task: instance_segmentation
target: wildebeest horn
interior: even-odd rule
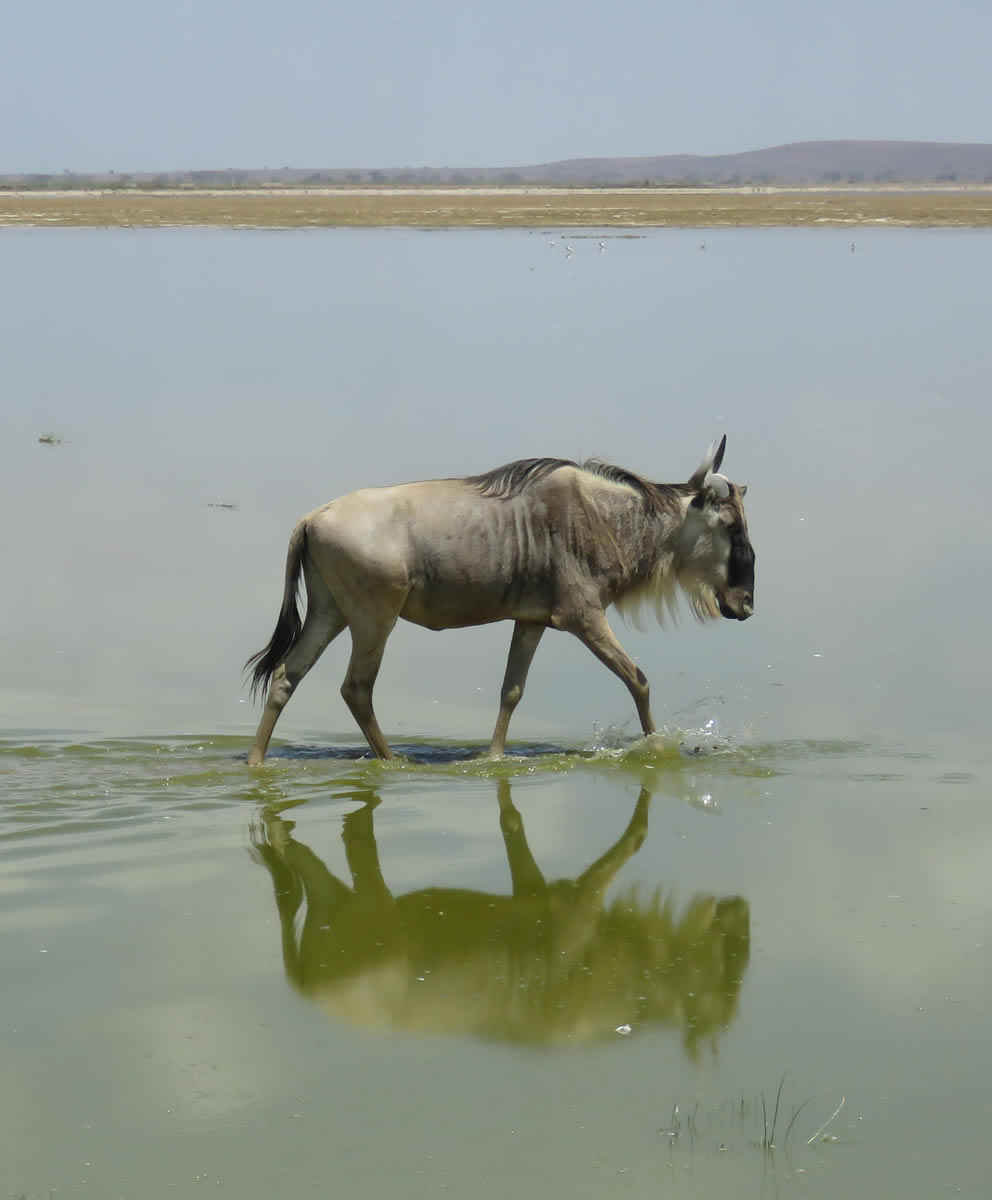
[[[711,472],[705,478],[703,484],[703,490],[711,492],[721,499],[726,499],[730,493],[730,487],[729,482],[723,475]]]
[[[718,471],[722,463],[726,447],[726,434],[713,442],[701,464],[689,479],[689,486],[697,490],[701,490],[708,485],[708,476]]]

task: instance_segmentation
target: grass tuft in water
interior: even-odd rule
[[[739,1098],[725,1101],[717,1108],[702,1106],[698,1097],[690,1109],[683,1110],[677,1101],[673,1106],[668,1125],[657,1132],[667,1138],[672,1149],[683,1146],[692,1154],[698,1151],[724,1154],[740,1148],[757,1149],[773,1160],[776,1150],[781,1150],[788,1156],[792,1136],[800,1117],[813,1101],[811,1096],[794,1105],[780,1144],[776,1139],[780,1116],[784,1116],[781,1104],[787,1072],[783,1072],[772,1107],[764,1091],[754,1095],[741,1094]],[[819,1139],[844,1106],[844,1098],[828,1118],[802,1145],[809,1146]]]

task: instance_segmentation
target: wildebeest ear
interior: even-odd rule
[[[748,489],[748,485],[744,484],[745,485],[736,485],[738,494],[741,497],[746,496]]]
[[[699,490],[704,487],[707,476],[713,472],[719,471],[724,456],[726,445],[726,434],[713,442],[703,461],[690,478],[687,485],[694,489]]]

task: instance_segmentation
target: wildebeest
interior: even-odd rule
[[[498,782],[499,820],[510,874],[511,895],[436,885],[394,895],[383,876],[373,826],[373,811],[380,799],[370,790],[354,793],[364,804],[344,817],[342,833],[350,880],[338,879],[311,848],[295,838],[293,824],[275,805],[264,808],[251,836],[254,855],[270,872],[279,921],[284,966],[290,985],[337,1020],[369,1029],[479,1037],[519,1044],[557,1044],[609,1039],[623,1024],[677,1029],[691,1058],[726,1029],[736,1015],[740,986],[749,962],[749,905],[741,896],[696,895],[679,911],[670,895],[627,888],[606,901],[613,880],[644,842],[648,827],[649,793],[642,789],[628,825],[619,838],[576,877],[547,882],[529,847],[520,814],[512,801],[509,780]]]
[[[248,660],[253,694],[268,685],[264,709],[247,763],[262,762],[281,709],[331,640],[348,626],[353,647],[341,693],[376,756],[393,758],[373,711],[372,692],[387,638],[399,617],[433,630],[473,626],[509,619],[515,622],[489,756],[502,757],[510,716],[521,698],[529,666],[545,628],[563,629],[579,638],[630,690],[645,735],[655,732],[646,677],[625,652],[608,625],[605,611],[611,603],[635,617],[647,601],[661,621],[683,593],[697,619],[747,619],[753,612],[754,560],[742,500],[745,490],[718,473],[727,443],[724,435],[685,484],[655,484],[629,471],[594,460],[583,464],[552,458],[523,459],[480,475],[358,490],[311,512],[297,524],[290,538],[282,607],[269,645]],[[305,621],[300,620],[297,595],[301,574],[308,594]]]

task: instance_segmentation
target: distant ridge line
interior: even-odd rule
[[[632,157],[589,157],[510,167],[246,168],[144,172],[116,171],[0,174],[0,188],[123,187],[245,187],[270,185],[327,186],[385,184],[604,186],[906,184],[992,184],[992,143],[885,140],[823,140],[791,143],[719,156],[685,154]]]

